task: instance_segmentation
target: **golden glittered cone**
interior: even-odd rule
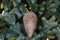
[[[36,28],[37,24],[37,17],[35,13],[33,12],[26,12],[24,16],[23,15],[23,20],[24,26],[26,33],[30,39],[31,36],[32,37],[33,34]]]

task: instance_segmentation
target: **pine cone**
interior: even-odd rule
[[[23,17],[23,21],[25,30],[29,38],[32,37],[33,34],[36,28],[37,24],[37,17],[34,12],[26,12],[24,16]]]

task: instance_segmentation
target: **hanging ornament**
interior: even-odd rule
[[[24,26],[26,33],[30,39],[31,36],[32,37],[33,34],[36,28],[37,24],[37,17],[34,12],[26,12],[24,16],[23,15],[23,20]]]

